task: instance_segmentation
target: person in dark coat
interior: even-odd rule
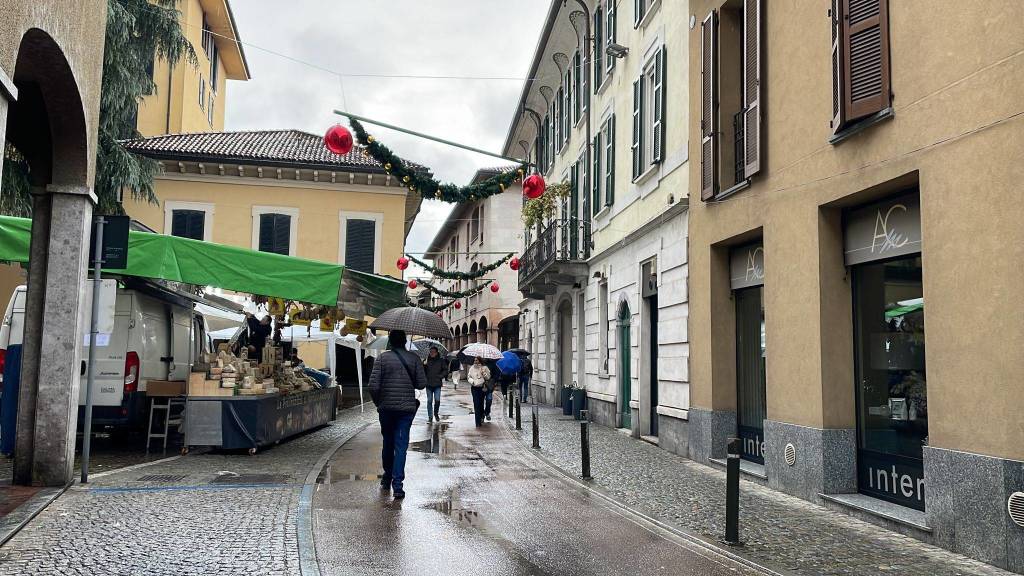
[[[441,393],[443,382],[448,374],[448,362],[444,359],[440,357],[437,347],[432,346],[429,350],[427,359],[424,365],[427,383],[426,387],[427,397],[426,401],[428,409],[428,422],[435,421],[440,421],[439,413]]]
[[[249,345],[255,348],[255,360],[262,362],[262,352],[266,345],[268,337],[270,337],[272,331],[271,318],[268,314],[258,321],[254,314],[246,312],[246,319],[249,335]]]
[[[382,457],[383,476],[381,480],[381,490],[393,489],[394,499],[405,498],[404,485],[406,460],[410,429],[419,405],[415,392],[426,387],[427,381],[423,365],[415,354],[406,349],[406,334],[402,331],[394,330],[389,333],[390,350],[381,354],[375,364],[370,377],[369,388],[372,399],[377,407],[383,440]]]
[[[519,392],[521,400],[525,402],[529,394],[530,388],[530,383],[533,373],[533,367],[529,355],[527,355],[522,358],[522,366],[520,371],[518,374],[520,391]]]

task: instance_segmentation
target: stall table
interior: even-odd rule
[[[332,387],[282,395],[278,394],[226,396],[188,396],[185,423],[186,436],[184,453],[190,446],[207,446],[225,449],[247,449],[253,455],[258,449],[331,422],[336,416],[338,387]]]

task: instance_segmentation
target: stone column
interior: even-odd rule
[[[83,320],[81,313],[87,269],[90,228],[95,198],[86,187],[48,186],[44,197],[34,203],[38,210],[34,215],[26,315],[26,322],[15,463],[15,483],[61,487],[72,480],[79,397]]]

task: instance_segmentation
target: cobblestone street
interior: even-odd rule
[[[74,485],[0,549],[0,573],[14,575],[59,574],[299,574],[296,518],[302,484],[321,456],[376,418],[372,408],[361,414],[357,408],[343,411],[333,424],[250,456],[243,453],[223,454],[218,453],[192,454],[169,461],[94,477],[89,486]]]
[[[1005,575],[1010,573],[787,495],[746,480],[741,480],[740,521],[744,555],[776,570],[809,575],[842,575],[893,574],[926,576],[981,575]],[[680,529],[717,541],[724,533],[725,473],[670,453],[618,430],[591,424],[592,485],[616,499]],[[579,423],[555,408],[542,406],[540,424],[541,455],[554,465],[577,478],[581,473]],[[527,447],[532,443],[530,406],[523,405],[523,431],[513,431]]]

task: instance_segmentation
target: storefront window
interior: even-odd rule
[[[738,431],[741,442],[741,458],[764,464],[763,441],[763,422],[766,417],[766,393],[763,288],[759,286],[735,291],[734,295],[736,310],[737,330],[736,334],[737,356],[737,417]]]
[[[922,286],[922,267],[920,254],[897,259],[860,264],[853,267],[856,338],[858,420],[858,486],[863,493],[924,511],[924,482],[922,452],[928,438],[928,407],[926,389],[924,305]]]

